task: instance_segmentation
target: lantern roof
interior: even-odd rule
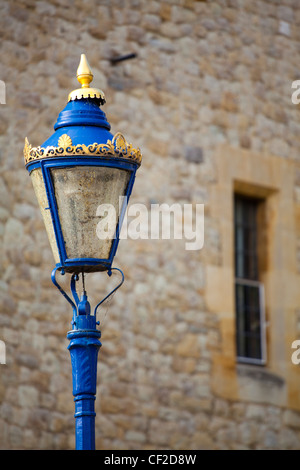
[[[40,147],[33,147],[29,143],[27,138],[25,139],[24,156],[26,166],[33,161],[44,158],[86,155],[92,156],[125,158],[139,165],[141,164],[142,155],[139,149],[135,149],[132,145],[127,143],[125,137],[120,133],[113,135],[110,131],[111,127],[104,112],[100,107],[106,102],[104,92],[98,89],[90,87],[93,76],[85,54],[81,54],[81,58],[77,71],[77,79],[82,87],[69,92],[68,101],[64,109],[60,112],[54,127],[54,132]]]

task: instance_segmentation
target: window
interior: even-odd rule
[[[259,278],[258,241],[258,214],[260,205],[263,204],[260,200],[236,195],[234,201],[235,245],[235,293],[236,315],[236,334],[237,356],[239,361],[257,364],[264,364],[266,359],[265,348],[264,290]]]

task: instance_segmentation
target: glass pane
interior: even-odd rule
[[[258,201],[238,196],[235,199],[235,261],[236,277],[244,279],[258,280],[258,268],[257,245],[257,221],[256,223],[257,213]]]
[[[242,204],[241,199],[237,198],[235,198],[235,220],[236,224],[242,224],[243,222],[243,217]]]
[[[237,252],[235,253],[235,257],[236,267],[235,265],[236,273],[236,277],[241,278],[243,278],[245,269],[244,266],[245,262],[243,252]]]
[[[52,222],[50,210],[48,209],[49,205],[47,196],[43,177],[41,168],[35,168],[30,174],[33,186],[42,215],[49,240],[53,255],[56,264],[60,261],[59,254]]]
[[[119,196],[125,196],[130,176],[129,171],[116,168],[84,166],[52,168],[51,173],[58,210],[67,256],[72,259],[81,258],[90,258],[107,259],[110,254],[113,239],[119,216]]]
[[[244,231],[242,227],[238,225],[236,227],[236,250],[243,250],[244,244]]]
[[[238,356],[256,359],[262,359],[261,342],[261,332],[260,309],[260,292],[258,286],[245,285],[236,283],[236,306],[237,352]]]

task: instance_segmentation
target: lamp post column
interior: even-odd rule
[[[99,339],[101,335],[100,331],[96,329],[96,319],[95,315],[90,315],[90,306],[86,296],[87,295],[83,295],[78,305],[78,314],[73,321],[73,330],[67,333],[67,338],[71,341],[68,347],[71,356],[73,388],[73,393],[75,404],[75,428],[76,450],[95,450],[95,416],[96,416],[94,404],[96,398],[97,378],[97,362],[98,352],[101,345]]]
[[[72,365],[73,392],[75,404],[76,450],[95,450],[95,401],[97,381],[97,362],[101,333],[96,328],[96,314],[98,307],[122,285],[124,276],[121,270],[112,266],[118,245],[120,232],[126,208],[134,183],[136,172],[141,163],[142,155],[140,150],[127,143],[123,135],[119,133],[113,135],[110,131],[111,127],[100,107],[106,102],[103,91],[90,86],[93,76],[87,61],[85,54],[81,54],[80,64],[77,70],[77,78],[82,87],[69,92],[68,103],[60,113],[54,126],[55,132],[46,140],[42,146],[34,147],[25,138],[24,155],[25,164],[30,174],[55,260],[55,266],[51,275],[52,282],[73,308],[72,330],[67,333]],[[113,270],[119,271],[122,276],[121,282],[97,304],[92,316],[84,285],[84,273],[105,272],[110,276]],[[109,217],[109,228],[110,238],[101,223],[103,215],[99,214],[98,209],[105,206],[112,207],[120,217]],[[56,272],[72,274],[70,288],[74,301],[56,280]],[[76,282],[82,273],[83,293],[80,300],[76,290]],[[123,203],[119,208],[120,197]]]

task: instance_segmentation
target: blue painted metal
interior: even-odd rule
[[[121,282],[107,295],[96,305],[93,316],[91,313],[91,307],[85,290],[84,279],[84,273],[82,273],[83,285],[83,293],[79,299],[76,287],[76,283],[79,279],[78,274],[74,273],[71,275],[70,287],[74,300],[74,302],[57,281],[56,274],[59,269],[64,276],[64,272],[58,266],[52,272],[51,278],[53,283],[64,297],[71,305],[73,309],[72,330],[68,332],[67,337],[70,341],[68,348],[70,352],[72,368],[73,393],[75,405],[75,428],[76,450],[95,450],[95,405],[97,382],[97,362],[98,352],[101,346],[100,338],[102,333],[97,328],[97,308],[112,295],[124,282],[124,273],[118,268],[112,268],[107,271],[107,275],[111,276],[113,270],[119,271],[122,276]]]
[[[105,296],[101,301],[97,303],[92,316],[91,314],[90,305],[87,299],[87,295],[84,287],[83,288],[83,293],[79,300],[79,297],[76,288],[76,283],[79,279],[78,273],[73,273],[71,277],[70,284],[70,289],[73,295],[74,301],[69,296],[58,282],[56,278],[56,273],[59,272],[62,276],[66,273],[58,267],[53,269],[51,277],[53,283],[69,303],[72,307],[73,311],[73,319],[72,321],[73,329],[79,329],[81,324],[81,315],[90,316],[95,317],[95,325],[100,323],[96,321],[97,311],[101,304],[102,304],[113,294],[121,287],[124,281],[125,277],[123,271],[119,268],[114,267],[107,270],[108,277],[112,275],[112,271],[116,271],[120,272],[121,276],[121,280],[117,286],[112,289],[110,293]],[[84,272],[82,272],[83,282],[83,287],[84,285]]]
[[[96,317],[84,312],[88,312],[90,307],[86,296],[82,296],[81,300],[78,307],[78,314],[76,318],[75,328],[66,335],[70,342],[68,347],[71,357],[72,371],[73,393],[75,405],[75,426],[76,450],[95,450],[95,416],[96,416],[94,403],[96,398],[97,378],[97,362],[98,352],[102,342],[98,341],[102,334],[96,328]]]
[[[112,272],[112,270],[116,270],[120,272],[122,276],[122,279],[120,283],[106,296],[97,304],[94,310],[94,315],[96,316],[97,311],[98,307],[112,295],[122,285],[124,281],[124,274],[121,269],[117,268],[112,268],[108,270],[108,275],[111,276]]]
[[[57,121],[54,126],[55,131],[50,138],[45,141],[42,147],[53,146],[57,146],[57,143],[60,136],[66,133],[72,138],[73,145],[82,144],[88,145],[97,142],[98,144],[107,142],[107,140],[112,140],[113,135],[110,131],[111,126],[107,120],[105,113],[99,108],[99,100],[88,98],[79,100],[69,101],[64,109],[59,115]]]

